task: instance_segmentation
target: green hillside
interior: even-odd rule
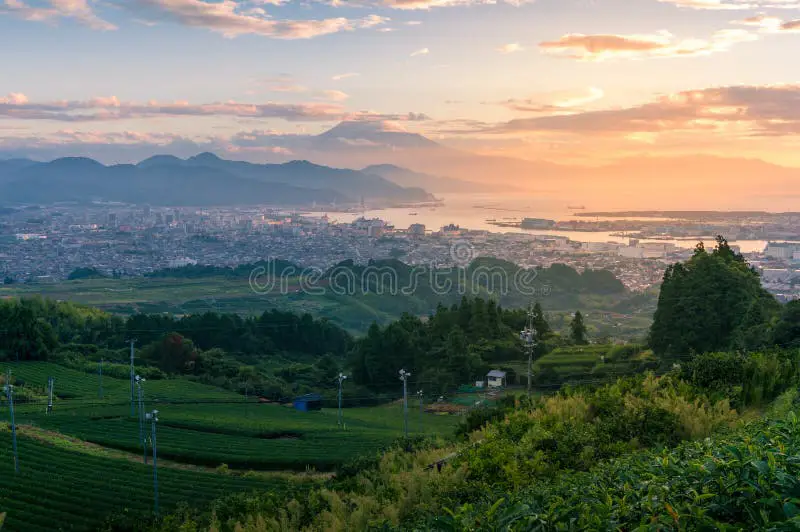
[[[4,530],[26,532],[58,530],[96,530],[109,515],[124,512],[129,515],[145,517],[152,512],[154,501],[152,468],[139,463],[96,455],[28,437],[23,434],[18,436],[18,451],[20,458],[20,473],[14,472],[9,426],[4,425],[0,438],[0,508],[7,513]],[[179,503],[206,504],[216,498],[232,493],[256,490],[272,492],[288,489],[289,483],[282,479],[247,478],[162,467],[158,471],[160,505],[163,512],[174,510]]]

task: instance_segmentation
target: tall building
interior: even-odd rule
[[[426,227],[424,224],[416,223],[411,225],[410,224],[408,232],[413,235],[424,235],[426,231]]]
[[[770,258],[781,260],[792,260],[795,252],[800,251],[800,244],[787,243],[773,242],[769,242],[765,250],[765,255]]]

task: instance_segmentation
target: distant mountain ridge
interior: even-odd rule
[[[403,129],[403,122],[345,121],[319,134],[290,134],[249,132],[222,143],[212,142],[200,144],[184,139],[162,147],[149,144],[57,144],[0,150],[0,154],[17,159],[0,162],[0,200],[17,197],[5,195],[3,188],[17,170],[35,172],[26,157],[43,160],[67,154],[90,155],[105,162],[138,161],[137,169],[176,168],[179,174],[187,171],[185,167],[204,167],[249,180],[247,186],[256,188],[245,194],[245,203],[261,202],[268,194],[253,183],[277,183],[296,188],[277,191],[274,203],[285,202],[306,190],[306,202],[360,202],[361,196],[399,202],[417,201],[425,195],[418,187],[434,193],[471,192],[526,195],[568,205],[588,204],[590,209],[630,209],[638,206],[672,210],[676,208],[740,210],[787,208],[787,202],[800,199],[800,193],[794,193],[800,180],[800,169],[754,159],[700,155],[657,155],[658,146],[644,149],[639,155],[609,161],[601,165],[580,165],[567,151],[556,152],[539,143],[531,143],[528,158],[518,158],[501,153],[483,154],[451,146]],[[221,161],[208,150],[256,162]],[[266,158],[274,164],[258,164]],[[247,149],[228,151],[230,146]],[[291,159],[308,159],[315,164]]]
[[[421,188],[400,186],[379,176],[352,170],[316,165],[306,161],[293,161],[282,164],[257,164],[223,159],[211,153],[206,152],[184,159],[168,155],[155,155],[134,165],[122,164],[106,166],[93,159],[81,157],[66,157],[43,163],[24,159],[0,160],[0,200],[9,203],[46,203],[99,200],[160,205],[188,206],[260,204],[299,206],[315,203],[354,203],[367,199],[388,203],[426,201],[433,197]]]
[[[382,177],[400,186],[424,188],[432,192],[474,192],[485,191],[489,189],[489,185],[463,180],[437,176],[415,171],[392,164],[378,164],[362,168],[361,172]]]

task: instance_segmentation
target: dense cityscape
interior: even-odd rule
[[[581,242],[581,231],[572,237],[535,233],[508,233],[471,230],[454,225],[431,229],[418,223],[402,229],[380,219],[359,218],[351,223],[336,223],[326,214],[319,215],[264,208],[172,209],[117,205],[96,205],[91,208],[64,206],[5,210],[0,225],[0,274],[6,283],[46,283],[66,280],[78,268],[92,268],[109,277],[137,277],[159,269],[191,265],[236,266],[270,258],[287,260],[304,267],[327,268],[350,258],[358,263],[374,259],[395,258],[412,265],[451,266],[482,256],[506,260],[527,268],[546,267],[556,262],[569,265],[580,271],[587,269],[610,269],[631,291],[641,291],[660,282],[667,265],[691,257],[691,242],[655,241],[642,242],[631,237],[626,245],[615,242]],[[800,298],[800,244],[769,243],[762,252],[748,253],[749,262],[760,271],[765,287],[782,299]],[[454,257],[450,251],[455,240],[470,247],[466,257]]]

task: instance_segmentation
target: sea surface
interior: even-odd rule
[[[557,221],[580,220],[589,221],[620,220],[620,218],[577,217],[576,213],[596,211],[638,211],[651,210],[642,205],[600,206],[585,204],[575,205],[567,199],[530,197],[523,194],[511,195],[481,194],[448,194],[440,196],[445,204],[437,207],[413,207],[378,209],[344,213],[319,211],[308,214],[315,216],[327,214],[331,222],[348,223],[362,216],[369,218],[379,218],[399,228],[405,228],[416,223],[424,224],[428,230],[437,230],[451,223],[470,230],[484,230],[496,233],[519,233],[564,236],[578,242],[609,242],[628,243],[628,237],[613,236],[608,232],[591,232],[528,230],[510,227],[499,227],[486,220],[491,220],[511,222],[525,217],[551,219]],[[763,240],[732,240],[731,244],[738,245],[743,253],[762,252],[768,243]],[[678,247],[693,248],[701,239],[693,240],[669,240]],[[669,220],[664,218],[624,218],[630,220]],[[702,239],[707,248],[715,244],[713,239]],[[665,242],[661,240],[640,239],[640,242]],[[570,209],[582,206],[586,209]]]

